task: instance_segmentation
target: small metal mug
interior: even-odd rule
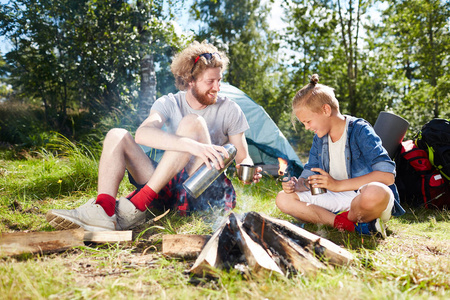
[[[249,165],[241,164],[239,168],[238,169],[238,178],[242,181],[247,184],[251,184],[253,182],[255,173],[255,166],[251,165]]]
[[[322,194],[327,192],[327,189],[318,187],[313,187],[313,184],[310,184],[310,190],[312,195],[317,195]]]

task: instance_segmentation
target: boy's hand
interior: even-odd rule
[[[337,191],[339,190],[338,185],[339,181],[330,176],[327,172],[322,169],[318,168],[312,168],[311,171],[320,173],[320,175],[312,175],[308,177],[308,183],[313,185],[314,187],[325,188],[328,190],[333,191]]]
[[[291,179],[287,181],[283,181],[282,184],[283,191],[288,194],[292,193],[296,191],[296,186],[298,182],[298,179],[294,176],[290,178]]]

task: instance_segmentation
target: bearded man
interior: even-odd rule
[[[153,208],[163,209],[175,208],[183,215],[193,212],[216,208],[227,210],[234,209],[236,202],[236,194],[230,180],[223,174],[201,195],[196,199],[187,194],[181,184],[205,162],[210,167],[211,161],[216,169],[224,168],[223,156],[228,158],[228,151],[222,146],[230,142],[237,148],[235,159],[238,168],[240,164],[253,164],[244,133],[249,127],[243,112],[236,103],[225,97],[218,96],[223,73],[229,62],[227,56],[211,44],[195,42],[174,57],[171,67],[179,92],[161,97],[153,105],[149,115],[136,131],[135,138],[125,129],[115,128],[109,131],[105,138],[99,166],[98,183],[98,196],[78,208],[71,210],[53,209],[46,214],[47,221],[55,228],[61,230],[81,227],[89,231],[118,230],[128,230],[146,221],[146,210]],[[130,182],[136,186],[136,190],[127,196],[116,199],[120,183],[124,176],[127,169]],[[152,160],[144,150],[150,148],[164,150],[164,154],[159,162]],[[261,168],[257,168],[253,182],[258,182],[261,177]]]

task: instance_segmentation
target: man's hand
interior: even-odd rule
[[[260,167],[256,167],[255,169],[255,173],[253,179],[253,183],[257,183],[261,180],[262,176],[261,171],[262,173],[262,168]]]
[[[211,168],[211,161],[215,168],[219,170],[225,167],[224,160],[221,154],[226,158],[230,157],[227,151],[224,147],[220,146],[195,142],[192,146],[189,152],[193,155],[198,157],[203,160],[203,161],[210,170]]]
[[[262,176],[261,171],[262,173],[262,168],[260,167],[255,167],[255,172],[254,174],[252,183],[257,183],[261,180]],[[236,164],[236,169],[238,170],[241,166],[241,164],[244,165],[247,163],[242,163],[240,164]],[[250,183],[243,183],[246,184],[252,184]]]

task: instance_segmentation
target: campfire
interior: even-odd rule
[[[354,259],[348,251],[325,239],[296,226],[289,222],[254,212],[249,212],[241,219],[232,212],[225,221],[215,232],[203,248],[190,271],[197,276],[213,275],[213,268],[227,269],[244,267],[254,273],[264,270],[279,273],[285,275],[298,273],[305,274],[312,274],[321,269],[336,265],[347,265]]]
[[[284,159],[280,157],[278,158],[279,166],[278,174],[279,176],[279,180],[284,181],[289,181],[290,177],[290,175],[288,171],[286,171],[288,167],[288,162]]]

